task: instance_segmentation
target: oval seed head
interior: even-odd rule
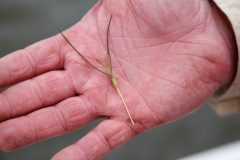
[[[119,88],[119,85],[117,80],[115,76],[113,75],[111,75],[111,80],[112,84],[115,88]]]

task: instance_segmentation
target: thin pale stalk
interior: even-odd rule
[[[134,121],[133,120],[129,110],[126,104],[121,92],[119,88],[116,88],[117,91],[120,97],[122,102],[124,105],[125,109],[132,124],[135,125]]]

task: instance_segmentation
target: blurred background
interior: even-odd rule
[[[176,159],[215,147],[224,144],[236,141],[240,139],[240,114],[222,118],[218,117],[207,104],[197,111],[178,121],[155,128],[146,133],[141,134],[131,141],[123,145],[104,157],[103,160],[171,160]],[[69,27],[80,20],[83,15],[98,1],[96,0],[43,0],[39,1],[35,0],[0,0],[0,55],[3,56],[11,52],[22,48],[35,42],[53,35],[57,33],[57,27],[64,29]],[[78,140],[99,122],[98,120],[71,134],[62,136],[45,141],[11,153],[6,153],[0,152],[0,160],[49,160],[56,152]]]

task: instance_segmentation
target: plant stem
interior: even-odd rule
[[[122,95],[119,88],[116,88],[117,91],[121,99],[122,103],[123,103],[129,118],[132,124],[135,125],[135,124],[130,113],[128,108]]]

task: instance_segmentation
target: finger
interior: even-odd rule
[[[131,139],[135,134],[130,128],[128,125],[120,121],[114,120],[106,120],[101,123],[93,130],[80,140],[74,144],[64,149],[55,155],[52,159],[53,160],[64,160],[68,159],[75,160],[94,160],[98,159],[111,150],[121,144]]]
[[[63,58],[59,50],[59,46],[57,36],[50,38],[39,42],[24,49],[16,51],[0,59],[0,87],[7,86],[18,82],[24,80],[28,79],[45,72],[61,68],[63,67]]]
[[[39,76],[33,79],[28,80],[11,87],[0,94],[0,122],[7,119],[25,114],[44,107],[55,104],[60,101],[67,98],[76,95],[75,90],[72,84],[71,79],[65,71],[52,71]]]
[[[62,134],[67,133],[76,129],[85,124],[91,120],[96,118],[95,113],[93,108],[85,98],[77,96],[79,97],[73,97],[68,99],[61,102],[55,106],[42,109],[34,112],[26,116],[6,121],[0,124],[0,150],[7,151],[13,150],[35,142],[55,136]]]

